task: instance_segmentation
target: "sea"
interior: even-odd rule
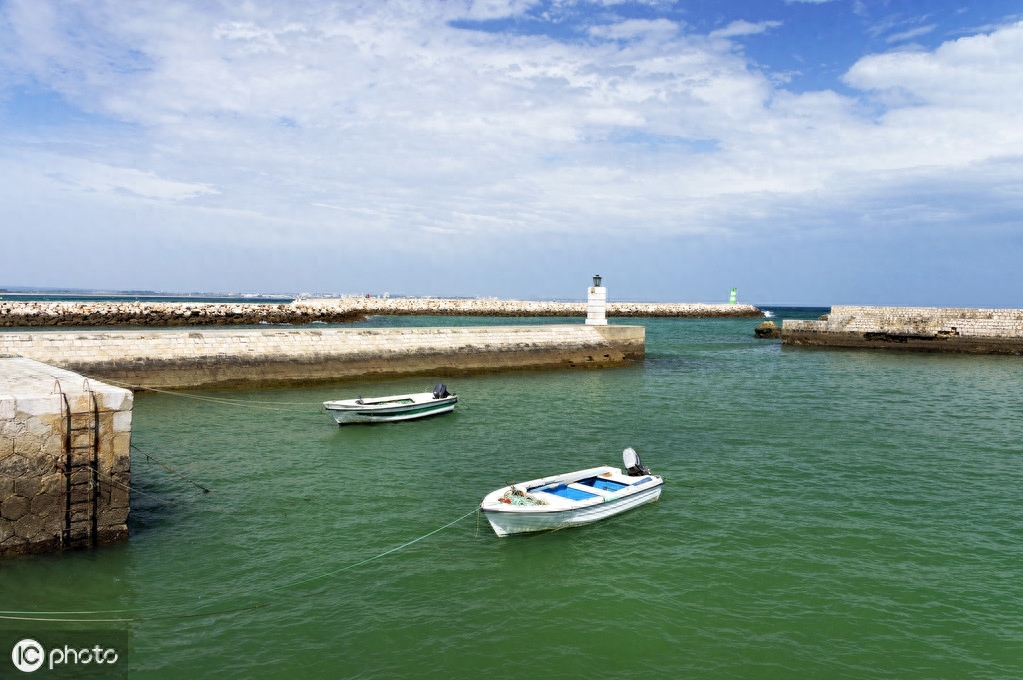
[[[138,393],[134,404],[130,540],[94,550],[0,560],[0,677],[27,677],[13,662],[42,659],[38,677],[225,678],[430,678],[969,679],[1023,677],[1023,364],[1019,358],[790,347],[753,337],[759,319],[611,319],[646,326],[646,360],[623,368],[440,375],[283,388]],[[660,501],[586,527],[499,539],[475,510],[486,493],[510,483],[620,461],[628,446],[665,482]],[[426,391],[439,381],[461,398],[455,412],[415,422],[339,427],[322,408],[323,400]],[[580,323],[578,319],[372,317],[359,326]],[[828,309],[763,307],[773,319],[814,318]]]

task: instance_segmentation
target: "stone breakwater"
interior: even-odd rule
[[[0,327],[17,327],[202,326],[280,324],[302,325],[315,322],[342,323],[356,321],[371,315],[414,315],[528,317],[587,317],[587,302],[574,302],[417,298],[329,298],[323,299],[297,300],[289,304],[227,303],[91,302],[44,302],[0,301]],[[666,303],[619,303],[608,303],[606,314],[610,317],[760,317],[764,314],[755,306],[743,304]]]
[[[313,322],[342,323],[364,319],[365,313],[345,308],[294,304],[216,303],[99,302],[38,302],[0,301],[0,327],[27,327],[182,326],[283,324],[308,324]]]
[[[587,301],[573,302],[466,299],[424,298],[330,298],[295,301],[295,305],[317,309],[335,309],[362,313],[368,315],[436,315],[459,316],[552,317],[587,317]],[[753,318],[763,316],[763,312],[754,306],[746,304],[668,303],[607,302],[606,317],[730,317]]]
[[[830,314],[817,321],[783,320],[782,343],[790,345],[888,349],[930,352],[957,352],[981,354],[1002,354],[1023,355],[1023,309],[930,308],[907,307],[832,306]]]
[[[155,389],[327,382],[341,379],[409,375],[458,375],[506,370],[617,366],[644,359],[646,330],[640,326],[550,325],[534,326],[495,326],[377,329],[351,328],[296,329],[281,328],[176,330],[171,329],[88,331],[25,331],[0,333],[0,354],[17,355],[114,383]]]

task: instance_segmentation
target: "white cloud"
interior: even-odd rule
[[[586,41],[462,30],[450,26],[454,19],[514,16],[530,2],[378,3],[254,2],[225,6],[196,3],[141,5],[126,14],[121,3],[98,1],[68,6],[38,1],[6,3],[10,40],[0,41],[5,67],[13,78],[55,90],[74,107],[118,123],[60,137],[18,138],[19,153],[38,160],[0,168],[0,181],[53,198],[58,190],[38,177],[60,177],[85,203],[112,194],[122,200],[188,204],[189,216],[203,210],[203,228],[189,232],[194,239],[229,241],[246,220],[286,232],[285,242],[315,244],[356,234],[390,234],[395,248],[424,249],[436,238],[460,234],[477,245],[491,234],[729,233],[820,224],[890,193],[891,182],[911,188],[924,181],[937,191],[967,168],[983,168],[992,193],[1016,180],[1003,159],[1023,156],[1023,23],[946,43],[935,50],[865,56],[846,73],[845,82],[871,99],[867,102],[829,91],[795,94],[750,66],[724,39],[767,32],[779,23],[738,21],[702,37],[667,19],[622,21],[592,28]]]
[[[947,42],[932,52],[895,52],[865,57],[855,64],[845,76],[845,82],[859,89],[881,93],[896,91],[907,93],[921,103],[939,107],[948,112],[969,108],[978,114],[998,112],[1018,116],[1023,109],[1023,71],[1018,67],[1023,61],[1023,21],[986,34],[966,37]]]
[[[680,25],[666,19],[648,20],[631,19],[612,25],[596,26],[589,28],[590,34],[599,37],[611,39],[633,39],[643,37],[649,37],[663,39],[668,39],[678,34]]]
[[[464,17],[476,20],[504,18],[521,14],[529,8],[538,4],[538,0],[469,0],[464,6]]]
[[[218,194],[217,190],[208,184],[179,182],[158,177],[155,173],[83,161],[65,160],[56,171],[51,170],[47,174],[65,183],[83,190],[110,193],[119,193],[123,192],[144,198],[168,201],[182,201],[209,194]]]
[[[732,21],[726,27],[713,31],[709,34],[711,38],[729,38],[733,37],[760,34],[781,25],[781,21],[765,21],[753,23],[744,20]]]
[[[921,26],[887,36],[885,40],[889,43],[904,42],[932,32],[937,26],[937,24],[930,24]]]

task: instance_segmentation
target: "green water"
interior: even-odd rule
[[[339,428],[318,408],[322,400],[428,390],[434,377],[287,389],[138,395],[135,406],[133,444],[212,490],[207,495],[135,452],[130,542],[87,552],[0,561],[0,609],[9,612],[126,610],[62,618],[130,618],[125,624],[0,621],[8,636],[71,626],[95,635],[112,630],[124,636],[118,670],[134,677],[515,678],[551,674],[567,678],[1023,678],[1023,363],[1019,358],[806,350],[752,338],[756,320],[641,320],[647,329],[647,360],[640,366],[610,370],[443,377],[462,400],[454,413],[418,422]],[[475,514],[426,536],[472,511],[486,493],[507,483],[606,463],[618,465],[628,445],[666,482],[661,500],[593,526],[501,540]],[[14,675],[5,643],[0,676]]]

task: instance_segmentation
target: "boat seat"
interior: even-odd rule
[[[621,485],[618,489],[599,486],[593,486],[578,484],[571,485],[572,486],[577,486],[579,489],[606,499],[616,498],[617,496],[616,492],[628,487],[625,485]]]
[[[630,485],[626,483],[614,480],[601,477],[579,480],[578,484],[585,488],[592,488],[604,491],[613,492],[618,491]]]
[[[560,483],[555,485],[544,487],[534,490],[534,492],[541,492],[575,501],[586,500],[601,495],[595,492],[591,489],[581,485]]]

